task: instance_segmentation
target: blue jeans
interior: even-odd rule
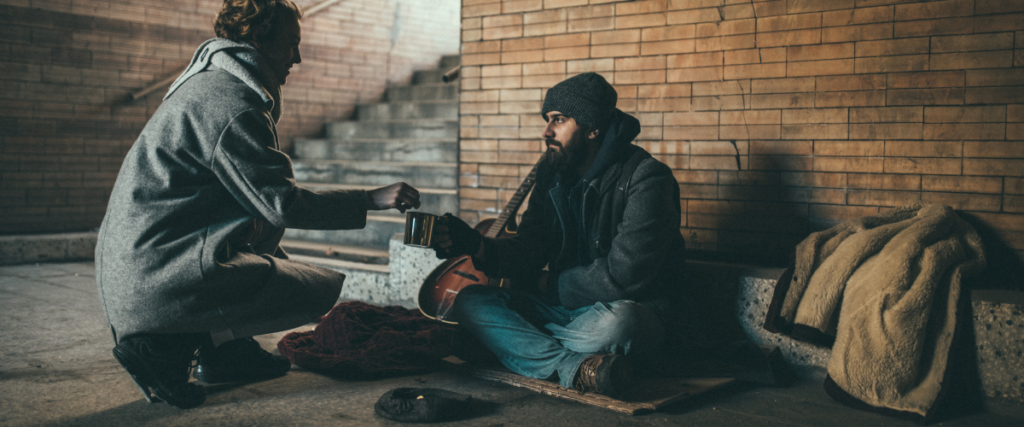
[[[547,304],[534,295],[491,286],[470,286],[460,291],[453,308],[460,326],[483,344],[509,369],[521,375],[546,380],[557,374],[562,387],[570,388],[581,362],[590,355],[611,353],[634,356],[654,353],[664,342],[664,329],[656,314],[645,306],[626,300],[597,304],[572,310]]]

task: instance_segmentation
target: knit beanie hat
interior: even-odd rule
[[[542,109],[542,115],[547,121],[547,112],[557,111],[573,119],[578,123],[594,129],[600,129],[610,117],[616,106],[617,98],[617,92],[601,75],[593,72],[589,72],[574,76],[555,85],[546,94]]]

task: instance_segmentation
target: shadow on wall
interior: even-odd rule
[[[972,279],[968,286],[975,290],[1010,290],[1024,292],[1024,261],[1019,257],[1017,252],[1003,241],[996,231],[980,219],[968,212],[957,211],[963,218],[975,228],[982,240],[986,259],[986,269],[977,277]]]

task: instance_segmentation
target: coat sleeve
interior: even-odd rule
[[[369,199],[365,191],[338,190],[315,192],[296,185],[290,158],[276,148],[276,137],[271,119],[264,113],[254,109],[249,109],[233,117],[222,132],[212,153],[211,168],[236,201],[255,217],[263,219],[276,227],[307,229],[353,229],[365,227]]]
[[[625,211],[607,257],[595,259],[592,263],[563,271],[558,278],[559,297],[564,307],[571,309],[592,305],[596,303],[635,298],[662,284],[655,283],[673,260],[668,259],[679,238],[680,214],[677,183],[669,167],[650,158],[640,165],[628,190]]]

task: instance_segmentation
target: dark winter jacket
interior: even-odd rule
[[[639,163],[628,182],[625,207],[618,224],[612,224],[617,185],[624,165],[633,154],[644,149],[630,143],[640,132],[639,123],[631,116],[616,110],[594,164],[578,183],[583,189],[579,212],[573,213],[564,186],[577,184],[561,178],[544,162],[539,169],[537,182],[516,236],[505,239],[485,239],[486,262],[474,260],[476,267],[489,276],[516,279],[521,283],[533,283],[546,264],[550,270],[547,289],[549,301],[573,309],[603,302],[630,300],[646,304],[662,315],[681,299],[685,282],[684,255],[685,244],[679,230],[681,214],[678,185],[669,167],[649,156]],[[581,218],[578,234],[566,226],[575,222],[574,218]]]

